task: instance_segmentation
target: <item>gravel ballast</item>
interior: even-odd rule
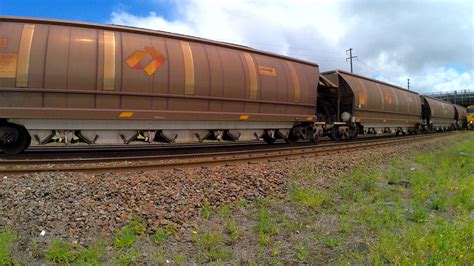
[[[41,242],[48,242],[57,238],[86,244],[101,235],[110,235],[121,227],[134,215],[145,222],[150,233],[159,226],[172,225],[183,231],[193,228],[199,220],[199,212],[204,203],[208,203],[212,206],[219,206],[242,199],[253,200],[272,194],[285,193],[288,189],[288,180],[294,170],[303,165],[308,165],[318,171],[320,177],[316,181],[321,187],[330,186],[335,178],[366,162],[386,162],[398,156],[431,149],[435,147],[444,145],[449,141],[463,138],[462,133],[390,147],[381,147],[370,150],[339,153],[302,159],[230,166],[181,169],[132,173],[113,173],[97,174],[63,173],[55,172],[26,174],[18,176],[0,176],[0,231],[7,227],[14,228],[22,237],[37,239]],[[45,235],[39,236],[43,230]]]

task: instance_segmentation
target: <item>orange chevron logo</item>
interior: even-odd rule
[[[144,51],[140,50],[135,51],[134,53],[127,58],[126,62],[131,68],[138,69],[142,69],[150,76],[154,74],[160,67],[162,65],[165,63],[166,58],[162,55],[152,47],[146,47],[145,46]],[[145,66],[142,65],[141,62],[148,54],[152,57],[152,61]]]

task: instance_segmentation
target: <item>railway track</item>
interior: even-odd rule
[[[165,155],[170,156],[178,154],[182,154],[210,152],[220,152],[228,150],[236,151],[237,150],[251,150],[284,147],[297,147],[314,144],[310,142],[299,142],[293,145],[286,144],[284,140],[278,140],[271,146],[262,141],[232,142],[222,142],[191,144],[153,144],[145,145],[141,144],[119,145],[104,145],[70,146],[37,146],[31,147],[21,154],[11,155],[0,155],[0,164],[5,163],[16,163],[20,164],[36,162],[64,160],[68,159],[75,160],[95,160],[100,161],[106,158],[117,159],[117,157],[130,157],[158,155]],[[360,141],[365,139],[382,138],[390,138],[394,135],[374,136],[367,135],[361,137],[353,141]],[[320,143],[334,143],[336,142],[328,138],[323,138]]]
[[[0,174],[19,174],[33,172],[63,171],[68,172],[93,172],[132,171],[167,169],[190,167],[203,167],[215,165],[235,165],[239,163],[255,163],[265,161],[277,161],[335,153],[364,149],[369,149],[377,146],[390,145],[395,145],[408,142],[425,140],[434,138],[438,138],[450,135],[453,133],[448,133],[444,134],[436,134],[398,137],[394,138],[372,138],[349,142],[327,143],[316,145],[288,146],[286,145],[268,145],[256,146],[252,149],[248,149],[192,152],[179,154],[149,154],[145,155],[101,157],[77,158],[70,158],[15,160],[0,160]]]

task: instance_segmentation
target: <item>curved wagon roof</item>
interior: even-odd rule
[[[318,67],[318,64],[309,61],[260,50],[245,46],[224,42],[216,41],[204,38],[168,32],[121,25],[114,25],[112,24],[108,25],[73,21],[50,19],[46,19],[23,17],[0,16],[0,22],[4,21],[8,22],[31,23],[42,24],[66,26],[91,28],[105,30],[111,30],[132,33],[172,38],[190,41],[235,49],[254,53],[293,61]]]

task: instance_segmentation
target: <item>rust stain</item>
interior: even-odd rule
[[[0,77],[3,78],[15,78],[16,76],[17,55],[15,54],[0,54]]]
[[[291,62],[287,61],[287,64],[290,70],[291,75],[293,80],[294,88],[294,102],[299,102],[300,100],[300,84],[298,76],[296,70],[294,66]]]
[[[0,48],[6,48],[7,46],[8,40],[5,38],[0,38]]]

